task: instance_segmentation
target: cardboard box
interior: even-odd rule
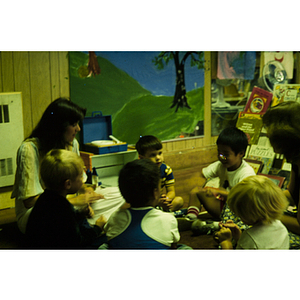
[[[118,179],[119,173],[122,168],[126,163],[136,159],[138,159],[138,154],[136,150],[131,150],[122,152],[114,153],[110,153],[102,155],[95,155],[91,153],[80,151],[80,154],[84,161],[86,167],[90,169],[90,172],[95,167],[98,174],[98,180],[102,187],[118,186]]]
[[[80,151],[80,155],[83,160],[84,164],[86,168],[87,169],[89,169],[92,173],[92,160],[91,158],[94,154],[82,151]]]
[[[96,146],[90,142],[97,141],[106,141],[110,140],[109,136],[112,135],[112,126],[111,115],[103,116],[101,112],[93,112],[91,117],[87,117],[83,119],[82,124],[81,137],[81,141],[83,145],[83,150],[95,154],[101,154],[114,153],[123,151],[127,151],[128,144],[124,142],[116,143],[112,140],[111,144],[107,144],[103,146]]]

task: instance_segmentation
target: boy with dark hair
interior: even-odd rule
[[[136,144],[136,149],[139,155],[139,159],[148,159],[154,162],[158,166],[160,170],[161,182],[161,193],[159,201],[158,206],[162,207],[164,211],[171,211],[173,212],[178,210],[182,207],[184,202],[182,197],[176,196],[175,189],[175,181],[173,173],[171,167],[164,163],[163,149],[162,151],[163,146],[160,140],[154,136],[150,135],[145,135],[147,136],[142,136]]]
[[[99,217],[92,228],[87,222],[86,217],[90,212],[88,205],[85,211],[75,211],[73,206],[66,198],[68,194],[73,194],[79,191],[83,184],[82,180],[84,164],[80,156],[73,152],[62,149],[55,149],[47,153],[41,162],[40,171],[42,182],[45,187],[44,192],[40,195],[35,204],[29,217],[25,233],[29,248],[46,249],[62,249],[97,248],[107,240],[102,237],[103,227],[106,221],[104,217]]]
[[[177,225],[177,220],[172,214],[164,212],[155,208],[158,202],[160,194],[160,172],[155,163],[147,159],[140,159],[127,163],[121,170],[119,176],[119,188],[123,197],[130,205],[130,209],[119,209],[112,214],[109,219],[104,228],[108,241],[108,247],[111,249],[166,249],[177,248],[177,243],[180,238]]]
[[[213,189],[196,187],[191,191],[188,211],[186,217],[191,220],[196,220],[200,211],[202,204],[207,212],[215,218],[220,219],[225,222],[229,219],[231,219],[238,223],[239,223],[242,228],[245,225],[229,210],[226,200],[229,190],[242,180],[247,177],[255,174],[254,170],[247,162],[243,160],[248,144],[248,140],[246,134],[236,127],[228,127],[221,132],[216,142],[218,150],[218,161],[217,161],[202,169],[202,174],[203,178],[208,179],[219,178],[219,189]],[[199,227],[203,226],[203,222],[199,222],[192,224],[192,230],[196,232],[201,231]],[[219,229],[218,222],[214,222],[212,228],[213,229]]]

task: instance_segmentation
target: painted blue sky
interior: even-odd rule
[[[140,83],[142,87],[150,91],[153,95],[160,96],[158,95],[173,96],[175,91],[175,66],[173,61],[170,61],[167,66],[165,66],[163,70],[158,70],[151,60],[161,52],[147,51],[117,51],[97,52],[96,50],[96,55],[104,58],[108,60],[120,69],[124,71],[129,75]],[[186,90],[190,91],[196,88],[204,86],[204,69],[199,70],[196,66],[191,68],[190,63],[190,57],[185,64],[185,72]]]

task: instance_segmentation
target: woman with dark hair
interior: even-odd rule
[[[290,241],[290,248],[295,249],[300,247],[300,203],[299,199],[300,191],[300,114],[300,103],[292,101],[288,101],[279,104],[279,105],[269,108],[263,117],[263,123],[267,131],[268,136],[275,153],[283,154],[287,161],[287,162],[291,163],[292,167],[291,175],[287,190],[284,191],[289,201],[291,206],[297,206],[296,212],[286,212],[281,219],[282,223],[286,226],[289,231]]]
[[[65,98],[59,98],[54,101],[47,107],[40,120],[38,124],[29,137],[30,138],[38,138],[40,145],[39,150],[45,154],[52,149],[62,149],[69,148],[69,150],[74,146],[78,148],[78,143],[76,139],[74,139],[76,134],[80,129],[78,123],[84,118],[87,110],[82,108]],[[66,140],[66,135],[72,131],[74,136],[70,135]]]
[[[38,124],[32,132],[29,137],[24,140],[18,150],[17,155],[17,168],[15,177],[15,181],[11,198],[15,198],[15,208],[18,226],[21,232],[25,233],[27,221],[30,213],[37,199],[44,190],[40,182],[39,169],[39,165],[42,158],[52,149],[66,149],[74,152],[80,155],[78,142],[75,138],[77,132],[80,131],[79,123],[85,116],[86,110],[65,98],[59,98],[52,102],[47,108],[43,114]],[[104,197],[89,190],[87,192],[76,197],[69,199],[71,203],[78,206],[87,204]]]

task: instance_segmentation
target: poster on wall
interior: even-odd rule
[[[112,115],[112,134],[120,140],[134,145],[139,137],[145,135],[155,135],[163,141],[190,136],[203,135],[204,98],[204,53],[191,51],[186,52],[170,51],[163,52],[145,51],[127,51],[85,52],[69,52],[70,74],[70,90],[71,100],[81,106],[87,108],[87,116],[91,116],[93,111],[101,111],[103,115]]]

